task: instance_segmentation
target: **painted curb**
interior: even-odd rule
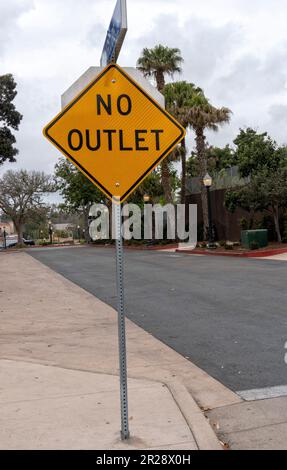
[[[165,383],[179,408],[189,427],[193,435],[199,450],[224,450],[208,420],[193,398],[182,383],[177,380],[170,380]]]
[[[287,253],[287,248],[280,248],[282,249],[277,249],[261,251],[250,251],[242,253],[234,252],[235,253],[225,252],[217,252],[209,251],[211,252],[204,251],[186,250],[176,249],[176,252],[181,253],[197,255],[216,256],[234,257],[245,258],[254,258],[269,257],[275,255]]]

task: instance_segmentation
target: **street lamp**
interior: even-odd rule
[[[6,237],[7,233],[6,232],[5,227],[3,227],[3,246],[5,250],[7,247]]]
[[[207,172],[203,179],[204,186],[209,189],[212,185],[212,178]]]
[[[77,226],[78,232],[78,240],[80,241],[81,236],[80,233],[80,226],[79,225]]]
[[[215,249],[216,247],[215,243],[214,242],[213,232],[212,223],[212,212],[211,205],[210,188],[212,185],[212,178],[207,172],[203,179],[203,183],[207,191],[208,209],[208,243],[207,247],[210,249]]]
[[[50,238],[50,244],[54,243],[53,242],[53,228],[50,220],[49,223],[49,231],[48,229]]]
[[[150,202],[150,196],[146,194],[143,196],[144,203],[146,203]]]

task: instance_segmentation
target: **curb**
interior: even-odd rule
[[[174,249],[176,250],[178,246],[178,244],[169,244],[171,245],[153,246],[145,246],[141,247],[133,246],[124,246],[125,249],[128,249],[142,251],[161,251]]]
[[[170,381],[166,381],[165,383],[179,408],[189,427],[193,435],[199,450],[224,450],[208,420],[205,416],[183,384],[176,380],[172,380]]]
[[[287,253],[287,248],[281,248],[277,249],[269,250],[262,251],[264,250],[253,252],[255,251],[251,251],[240,253],[233,252],[235,253],[215,252],[211,251],[209,252],[205,251],[201,251],[187,250],[176,249],[176,252],[181,253],[197,255],[216,256],[234,257],[247,258],[254,258],[269,257],[275,255]]]
[[[112,244],[108,245],[104,245],[84,244],[83,245],[77,244],[55,244],[51,245],[47,244],[49,245],[37,245],[33,246],[25,247],[22,249],[26,249],[49,248],[54,248],[61,247],[59,248],[68,247],[74,247],[78,248],[79,247],[100,248],[104,249],[109,248],[113,248],[116,246]],[[154,246],[134,246],[124,245],[124,249],[138,251],[162,251],[166,250],[177,249],[178,245],[179,244],[168,244],[170,245]],[[9,250],[11,251],[14,249],[12,248]]]
[[[69,243],[63,244],[65,243],[59,243],[57,244],[37,245],[33,245],[28,247],[24,247],[24,249],[29,248],[29,249],[46,248],[64,247],[75,247],[82,246],[84,245],[80,245]]]
[[[178,244],[170,244],[168,245],[154,246],[138,245],[140,246],[126,245],[123,246],[125,250],[140,251],[159,251],[172,250],[170,249],[176,250],[178,246]],[[112,248],[116,245],[109,244],[111,245],[95,245],[91,244],[89,245],[85,245],[87,246],[95,248]]]

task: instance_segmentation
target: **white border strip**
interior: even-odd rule
[[[274,398],[283,396],[287,396],[287,385],[284,385],[280,386],[276,386],[267,388],[255,389],[240,391],[235,392],[242,398],[247,401],[259,400],[263,399]]]

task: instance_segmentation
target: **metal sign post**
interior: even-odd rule
[[[117,1],[110,24],[108,29],[107,34],[102,53],[100,64],[103,68],[112,62],[117,62],[118,57],[127,31],[127,9],[126,0],[117,0]]]
[[[122,210],[121,205],[136,188],[185,136],[185,129],[159,104],[164,104],[153,91],[149,92],[149,86],[133,72],[133,77],[115,63],[118,57],[127,29],[127,21],[126,0],[117,0],[115,9],[107,35],[100,66],[107,66],[94,76],[94,72],[91,68],[66,93],[62,102],[64,106],[62,110],[43,130],[45,136],[94,184],[113,202],[114,230],[116,244],[119,356],[120,389],[121,403],[121,435],[123,441],[129,438],[127,376],[123,267]]]
[[[119,353],[120,392],[121,402],[121,436],[122,440],[129,439],[130,435],[129,433],[128,410],[127,370],[126,351],[125,311],[124,302],[124,285],[123,262],[123,249],[122,226],[122,213],[121,204],[113,204],[114,222],[115,226],[116,252],[116,263],[117,285],[117,299],[118,321],[118,331]]]

